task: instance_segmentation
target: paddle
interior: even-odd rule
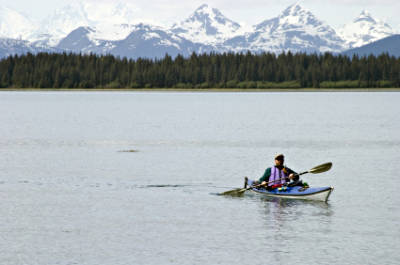
[[[316,174],[325,172],[331,169],[333,163],[329,162],[328,163],[322,164],[311,169],[307,171],[297,174],[297,176],[299,176],[308,173]]]
[[[309,173],[315,174],[322,173],[328,171],[332,167],[332,163],[331,162],[327,162],[329,163],[322,164],[311,169],[307,171],[297,174],[295,175],[298,176],[303,175]],[[267,182],[266,184],[261,184],[249,187],[250,188],[240,188],[224,192],[219,194],[220,195],[224,195],[239,196],[245,192],[246,191],[251,189],[256,188],[267,185],[270,183],[277,181],[278,180],[274,180],[274,181]],[[282,179],[277,179],[280,180]]]
[[[253,186],[251,186],[247,188],[240,188],[224,192],[219,194],[220,195],[224,195],[239,196],[243,194],[246,191],[251,189],[260,187],[268,185],[270,183],[278,181],[283,179],[285,178],[282,178],[268,182],[265,184],[261,184]]]

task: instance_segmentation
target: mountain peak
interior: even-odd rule
[[[355,17],[354,23],[362,22],[373,23],[377,23],[378,21],[372,17],[371,13],[366,10],[362,10],[362,11],[358,17],[356,19]]]
[[[209,4],[204,4],[199,7],[191,14],[187,20],[192,19],[192,20],[195,19],[199,20],[208,19],[219,18],[222,20],[230,20],[224,16],[217,8],[214,8],[208,5]]]
[[[204,4],[199,7],[186,19],[177,25],[175,24],[172,30],[176,33],[182,37],[189,39],[195,42],[201,42],[209,44],[216,42],[221,42],[229,37],[231,37],[240,29],[240,25],[224,16],[219,10],[210,6],[206,4]]]
[[[213,8],[207,4],[203,4],[194,11],[193,15],[195,14],[212,15],[223,16],[221,12],[218,9],[214,8]]]
[[[360,16],[360,17],[363,16],[371,16],[370,12],[364,9],[364,10],[361,11]]]
[[[298,27],[302,28],[307,27],[312,27],[314,28],[323,26],[327,29],[325,23],[317,18],[312,12],[307,9],[302,7],[299,2],[295,2],[297,3],[291,5],[284,10],[279,16],[269,21],[275,20],[280,25],[289,29],[289,28]],[[258,25],[257,27],[264,26],[270,24],[270,23],[267,19],[266,23],[264,22]],[[331,29],[327,30],[331,31]]]
[[[307,9],[303,8],[300,4],[300,2],[296,2],[285,9],[282,13],[282,15],[287,16],[298,16],[305,13],[310,13]]]
[[[198,7],[195,11],[195,12],[203,10],[209,9],[209,5],[207,4],[202,4],[202,5]]]
[[[263,22],[255,26],[255,32],[249,35],[249,39],[252,43],[252,48],[256,50],[274,50],[278,52],[283,50],[304,51],[311,51],[310,47],[319,47],[313,49],[320,51],[338,51],[342,49],[343,41],[329,25],[320,20],[311,12],[302,7],[298,2],[288,7],[277,17],[263,21]]]
[[[395,33],[389,25],[378,19],[373,18],[371,14],[367,11],[363,10],[358,17],[355,18],[352,23],[347,24],[342,27],[339,31],[342,38],[347,40],[350,48],[359,47],[364,45],[378,40],[389,36]]]
[[[302,7],[299,2],[297,2],[288,7],[276,18],[280,20],[280,23],[284,23],[294,25],[307,25],[320,26],[324,23],[318,19],[311,11]]]

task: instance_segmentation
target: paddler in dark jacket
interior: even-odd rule
[[[286,184],[291,181],[290,180],[294,181],[294,183],[298,182],[299,177],[298,177],[296,172],[285,166],[284,165],[284,155],[282,154],[278,154],[280,155],[275,156],[275,166],[267,168],[263,176],[255,183],[252,185],[256,185],[260,183],[263,185],[267,186],[267,189],[273,189],[281,186]]]

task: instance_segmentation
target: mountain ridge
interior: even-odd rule
[[[297,3],[288,7],[276,17],[264,21],[254,26],[254,31],[246,35],[245,40],[245,46],[238,50],[246,50],[249,46],[251,51],[261,52],[266,50],[274,52],[280,52],[290,50],[296,52],[323,52],[327,51],[336,52],[340,51],[343,47],[344,41],[337,36],[335,30],[312,14],[311,12],[303,8]],[[240,46],[234,42],[230,42],[231,49],[235,49],[235,46]],[[242,45],[244,40],[242,37],[241,41]]]
[[[378,56],[384,53],[388,53],[392,56],[400,57],[400,34],[396,34],[376,41],[357,48],[350,49],[342,53],[343,54],[351,57],[351,56],[355,55],[360,56],[367,56],[371,55]]]
[[[267,19],[253,26],[250,30],[243,27],[238,23],[226,17],[221,11],[206,4],[201,5],[185,19],[169,27],[163,27],[142,23],[136,23],[137,19],[133,18],[136,11],[133,7],[121,1],[111,4],[104,3],[96,4],[85,2],[81,3],[76,1],[69,4],[66,8],[56,10],[53,14],[44,20],[45,26],[37,26],[33,23],[21,20],[20,33],[16,30],[12,35],[2,25],[11,25],[2,18],[12,13],[14,17],[21,17],[10,9],[0,8],[0,34],[3,41],[16,39],[25,40],[26,52],[51,49],[85,53],[113,54],[133,58],[150,56],[156,58],[166,53],[173,55],[180,53],[187,55],[193,52],[270,52],[279,53],[285,51],[314,53],[325,52],[339,53],[366,43],[370,43],[395,33],[389,25],[375,18],[368,12],[364,11],[349,24],[341,28],[340,33],[298,3],[289,6],[275,17]],[[17,51],[23,53],[22,42],[20,42]],[[27,24],[32,24],[29,30],[21,30]],[[0,53],[0,57],[4,57],[10,53]],[[13,41],[8,41],[6,45],[10,45]]]

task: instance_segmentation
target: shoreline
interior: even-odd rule
[[[0,88],[0,92],[203,92],[207,93],[218,92],[231,92],[244,93],[248,92],[259,93],[270,93],[289,92],[400,92],[400,88],[338,88],[334,89],[322,88],[299,88],[265,89],[251,89],[229,88],[201,89],[191,88],[193,89],[165,88],[122,88],[118,89],[100,88],[95,88],[91,89],[85,88],[58,89],[54,88]]]

